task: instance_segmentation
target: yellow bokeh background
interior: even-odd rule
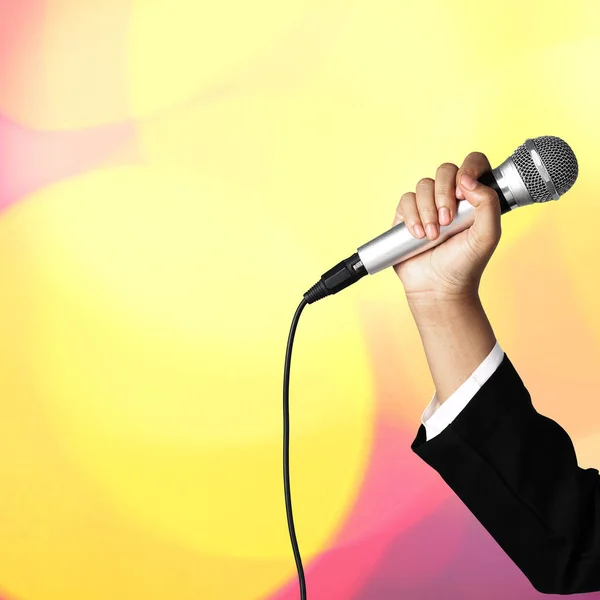
[[[0,479],[7,492],[0,495],[0,586],[10,600],[153,599],[253,600],[269,598],[295,577],[285,518],[281,477],[281,390],[285,344],[293,312],[302,296],[324,271],[391,225],[398,198],[447,160],[459,164],[470,151],[484,151],[495,167],[529,136],[558,135],[571,144],[580,162],[580,179],[564,199],[546,206],[524,208],[503,218],[503,238],[485,276],[480,293],[498,339],[522,376],[538,409],[568,428],[584,466],[598,466],[600,450],[592,368],[600,353],[598,306],[595,163],[600,130],[596,101],[599,95],[600,5],[597,1],[504,3],[424,1],[416,3],[316,0],[205,3],[191,0],[76,1],[46,0],[43,13],[24,8],[15,44],[0,75],[0,115],[31,135],[65,135],[124,122],[135,132],[126,149],[86,170],[63,175],[8,203],[0,218]],[[390,270],[306,309],[298,330],[292,370],[292,472],[296,524],[307,564],[333,549],[361,496],[381,420],[400,431],[415,431],[434,389],[419,339],[396,276]],[[387,396],[378,398],[373,360],[385,362]],[[10,1],[0,6],[0,21],[11,16]],[[0,155],[17,150],[6,141]],[[32,152],[30,173],[40,165]]]

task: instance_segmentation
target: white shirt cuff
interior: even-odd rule
[[[494,348],[473,373],[449,398],[440,405],[436,391],[431,401],[422,414],[421,421],[425,428],[427,441],[431,439],[443,431],[458,415],[495,371],[503,360],[504,352],[496,341]]]

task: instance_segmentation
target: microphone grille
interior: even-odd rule
[[[575,154],[567,143],[559,137],[551,136],[541,136],[533,139],[534,143],[542,161],[559,195],[566,193],[575,182],[578,176],[578,164]],[[523,181],[534,202],[544,202],[553,199],[544,182],[526,146],[522,144],[513,153],[512,158]]]

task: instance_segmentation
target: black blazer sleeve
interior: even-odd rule
[[[439,474],[531,582],[534,588],[543,593],[566,594],[600,591],[600,477],[596,468],[579,468],[572,440],[560,425],[535,411],[528,392],[506,353],[501,364],[451,424],[431,440],[426,440],[425,429],[422,424],[410,448]]]

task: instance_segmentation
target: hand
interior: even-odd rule
[[[493,189],[476,181],[484,172],[492,170],[486,155],[475,152],[467,156],[460,169],[452,163],[444,163],[437,169],[435,181],[430,178],[421,179],[417,184],[416,193],[410,192],[403,195],[397,208],[394,225],[404,221],[409,232],[415,237],[421,239],[426,236],[432,240],[439,238],[439,226],[451,223],[456,213],[457,201],[467,201],[475,207],[473,224],[467,229],[453,236],[439,245],[396,265],[394,269],[402,282],[409,301],[430,300],[477,295],[481,276],[501,238],[500,207],[498,196]]]

